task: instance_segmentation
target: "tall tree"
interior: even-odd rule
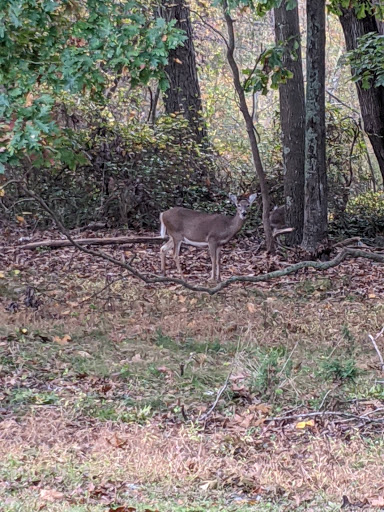
[[[222,0],[223,12],[228,34],[228,40],[226,40],[227,54],[227,60],[232,72],[234,85],[239,102],[239,107],[243,117],[245,124],[249,140],[254,164],[260,185],[263,207],[263,224],[268,252],[273,252],[275,247],[269,218],[270,208],[269,188],[266,175],[260,154],[252,117],[247,104],[244,85],[241,82],[239,66],[235,58],[236,41],[234,27],[234,20],[231,16],[227,0]]]
[[[307,0],[307,76],[305,150],[305,198],[303,239],[302,246],[311,253],[316,253],[318,246],[327,236],[327,185],[325,139],[325,0]]]
[[[202,142],[207,135],[205,123],[202,116],[202,103],[197,71],[195,54],[190,17],[190,10],[184,0],[166,0],[162,2],[161,11],[161,15],[169,22],[176,19],[175,27],[184,31],[187,36],[183,45],[170,51],[168,64],[165,69],[169,82],[169,87],[164,95],[164,100],[165,108],[167,113],[181,113],[189,122],[198,142]]]
[[[384,86],[371,87],[365,88],[361,79],[355,82],[362,116],[364,124],[364,129],[368,136],[377,159],[384,182]],[[341,13],[339,17],[343,29],[347,51],[357,50],[359,44],[359,38],[367,34],[374,33],[384,33],[382,23],[378,22],[374,14],[373,5],[368,12],[364,11],[365,17],[360,17],[354,6],[346,7],[339,7]],[[356,70],[352,62],[352,75]]]
[[[74,156],[71,145],[67,146],[64,132],[55,120],[56,101],[63,93],[67,94],[86,96],[90,101],[103,104],[105,100],[105,91],[111,84],[111,78],[125,78],[131,85],[146,84],[152,78],[162,81],[169,50],[176,48],[184,39],[181,31],[175,28],[173,23],[166,23],[163,19],[154,17],[144,2],[133,0],[129,3],[110,0],[99,2],[88,0],[81,2],[55,2],[51,0],[32,1],[28,0],[0,0],[0,151],[0,173],[4,171],[6,165],[18,165],[27,155],[35,157],[34,166],[44,165],[51,159],[72,164]]]
[[[282,135],[284,174],[285,216],[287,225],[296,229],[293,233],[286,235],[288,245],[298,245],[302,242],[304,219],[304,167],[305,157],[304,153],[305,141],[305,103],[299,20],[298,6],[291,7],[288,0],[283,0],[280,6],[274,9],[276,44],[283,44],[285,50],[282,57],[282,65],[291,73],[292,78],[279,84],[280,110],[280,115]]]

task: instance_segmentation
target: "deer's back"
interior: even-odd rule
[[[222,214],[209,214],[204,212],[192,210],[180,207],[175,207],[163,213],[162,219],[167,228],[168,234],[173,235],[178,234],[182,237],[192,241],[201,242],[207,242],[210,238],[221,240],[233,236],[230,229],[232,218]]]

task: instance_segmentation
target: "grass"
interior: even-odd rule
[[[264,511],[297,510],[328,511],[339,510],[344,494],[353,502],[366,499],[369,504],[382,495],[383,430],[358,430],[355,425],[318,417],[309,427],[297,429],[299,419],[282,424],[266,423],[268,417],[318,409],[341,410],[354,406],[357,414],[367,412],[384,400],[384,386],[378,382],[377,356],[366,335],[378,332],[384,322],[384,306],[359,299],[346,302],[326,298],[332,283],[327,279],[312,283],[306,281],[276,293],[269,291],[266,298],[257,297],[251,289],[238,287],[213,298],[178,290],[146,288],[134,282],[116,284],[107,299],[93,295],[104,283],[84,281],[67,273],[37,311],[22,308],[12,314],[0,307],[0,410],[4,420],[0,425],[0,502],[2,511],[99,512],[125,506],[126,510],[193,511]],[[197,419],[212,404],[231,371],[232,376],[206,426]],[[15,296],[21,280],[8,275],[2,305]]]

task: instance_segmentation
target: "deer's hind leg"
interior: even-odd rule
[[[170,238],[166,243],[162,245],[160,250],[161,266],[161,272],[164,277],[166,274],[166,254],[173,249],[174,249],[174,242],[172,238]]]
[[[174,240],[174,258],[178,272],[184,280],[184,276],[181,268],[179,256],[180,256],[180,252],[182,243],[182,240]]]

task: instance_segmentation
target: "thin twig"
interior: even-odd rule
[[[340,416],[348,418],[367,422],[368,423],[384,423],[384,417],[382,418],[373,419],[353,414],[340,411],[317,411],[310,413],[305,413],[294,415],[290,415],[278,417],[267,418],[263,421],[266,422],[281,421],[288,420],[292,420],[310,417],[327,416]]]
[[[335,388],[330,388],[326,393],[324,396],[322,401],[318,409],[319,409],[320,412],[322,408],[326,400],[326,399],[330,393],[332,391],[338,387],[337,385]]]
[[[279,373],[279,375],[280,377],[283,373],[286,367],[292,356],[298,345],[299,341],[298,340],[290,353],[283,366]]]
[[[107,283],[104,287],[97,291],[92,294],[85,299],[78,303],[81,305],[98,296],[99,295],[114,284],[119,281],[126,279],[126,277],[124,276],[116,279]]]
[[[217,394],[216,398],[214,402],[208,411],[202,415],[199,419],[200,422],[206,421],[206,420],[212,413],[216,407],[222,395],[226,389],[228,385],[229,380],[232,374],[233,367],[231,367],[231,369],[228,375],[224,384],[219,390]]]
[[[369,334],[368,336],[370,339],[378,355],[381,365],[381,371],[384,371],[384,360],[382,355],[377,345],[376,340],[380,338],[383,335],[384,331],[384,326],[381,331],[374,337],[373,336]]]
[[[204,25],[205,25],[209,28],[215,33],[221,37],[228,48],[228,42],[224,34],[207,22],[204,17],[200,15],[197,11],[190,9],[190,12],[198,16]]]

